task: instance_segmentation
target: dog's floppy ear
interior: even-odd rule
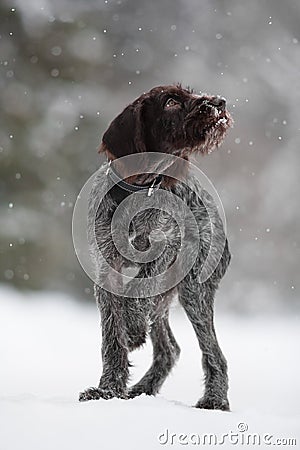
[[[99,152],[104,151],[108,151],[117,158],[127,155],[139,152],[146,152],[145,140],[143,113],[143,101],[138,100],[125,108],[123,112],[116,117],[111,123],[109,127],[104,134]]]

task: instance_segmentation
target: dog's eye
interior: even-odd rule
[[[179,102],[172,98],[169,98],[165,104],[165,108],[168,108],[173,107],[179,105]]]

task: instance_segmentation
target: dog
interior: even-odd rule
[[[222,222],[218,215],[214,225],[224,240],[219,260],[209,278],[203,282],[199,281],[199,274],[208,254],[211,238],[210,219],[203,201],[211,202],[209,194],[193,179],[193,189],[178,180],[178,176],[189,179],[189,157],[194,153],[208,154],[222,143],[228,129],[233,123],[224,98],[210,95],[196,95],[191,89],[176,85],[155,87],[143,94],[129,105],[113,120],[103,136],[99,152],[105,152],[108,161],[100,169],[90,196],[89,222],[94,231],[95,239],[90,241],[96,269],[95,297],[100,310],[102,330],[102,355],[103,369],[98,387],[89,388],[79,394],[79,401],[116,398],[129,399],[143,394],[156,395],[179,357],[180,349],[171,330],[168,318],[169,307],[176,293],[181,304],[194,329],[202,354],[202,364],[205,377],[205,391],[195,407],[207,409],[229,410],[227,362],[219,346],[214,329],[214,296],[220,282],[230,262],[231,257]],[[151,194],[168,193],[180,199],[192,211],[198,227],[200,243],[193,266],[180,282],[165,292],[154,293],[148,290],[140,299],[136,287],[130,291],[131,280],[121,296],[118,289],[122,281],[119,275],[131,262],[115,246],[111,225],[116,208],[132,197],[137,191],[145,203]],[[162,254],[156,260],[137,263],[137,273],[133,280],[150,280],[170,267],[176,258],[180,247],[179,230],[175,220],[164,210],[149,208],[138,211],[130,223],[128,239],[130,247],[142,253],[148,251],[151,246],[149,237],[153,230],[165,233],[166,245]],[[130,363],[128,358],[129,352],[143,345],[150,334],[153,347],[153,361],[151,367],[137,384],[128,389]],[[143,163],[135,175],[126,162],[126,157],[138,154]],[[147,155],[158,153],[166,154],[159,166],[154,167]],[[172,158],[176,156],[183,164],[171,163],[171,172],[165,171]],[[108,189],[99,205],[99,196],[104,188]],[[115,233],[123,226],[120,220]]]

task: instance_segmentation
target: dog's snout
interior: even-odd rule
[[[226,106],[226,99],[224,97],[220,97],[218,96],[211,99],[207,102],[208,104],[221,110],[222,111],[224,111]]]

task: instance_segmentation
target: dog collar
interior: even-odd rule
[[[112,161],[109,161],[106,173],[109,181],[112,186],[109,191],[109,192],[113,199],[120,203],[125,198],[131,194],[136,192],[145,193],[150,197],[154,191],[159,189],[162,181],[162,175],[158,175],[151,183],[140,185],[131,184],[124,181],[121,176],[111,164]]]

